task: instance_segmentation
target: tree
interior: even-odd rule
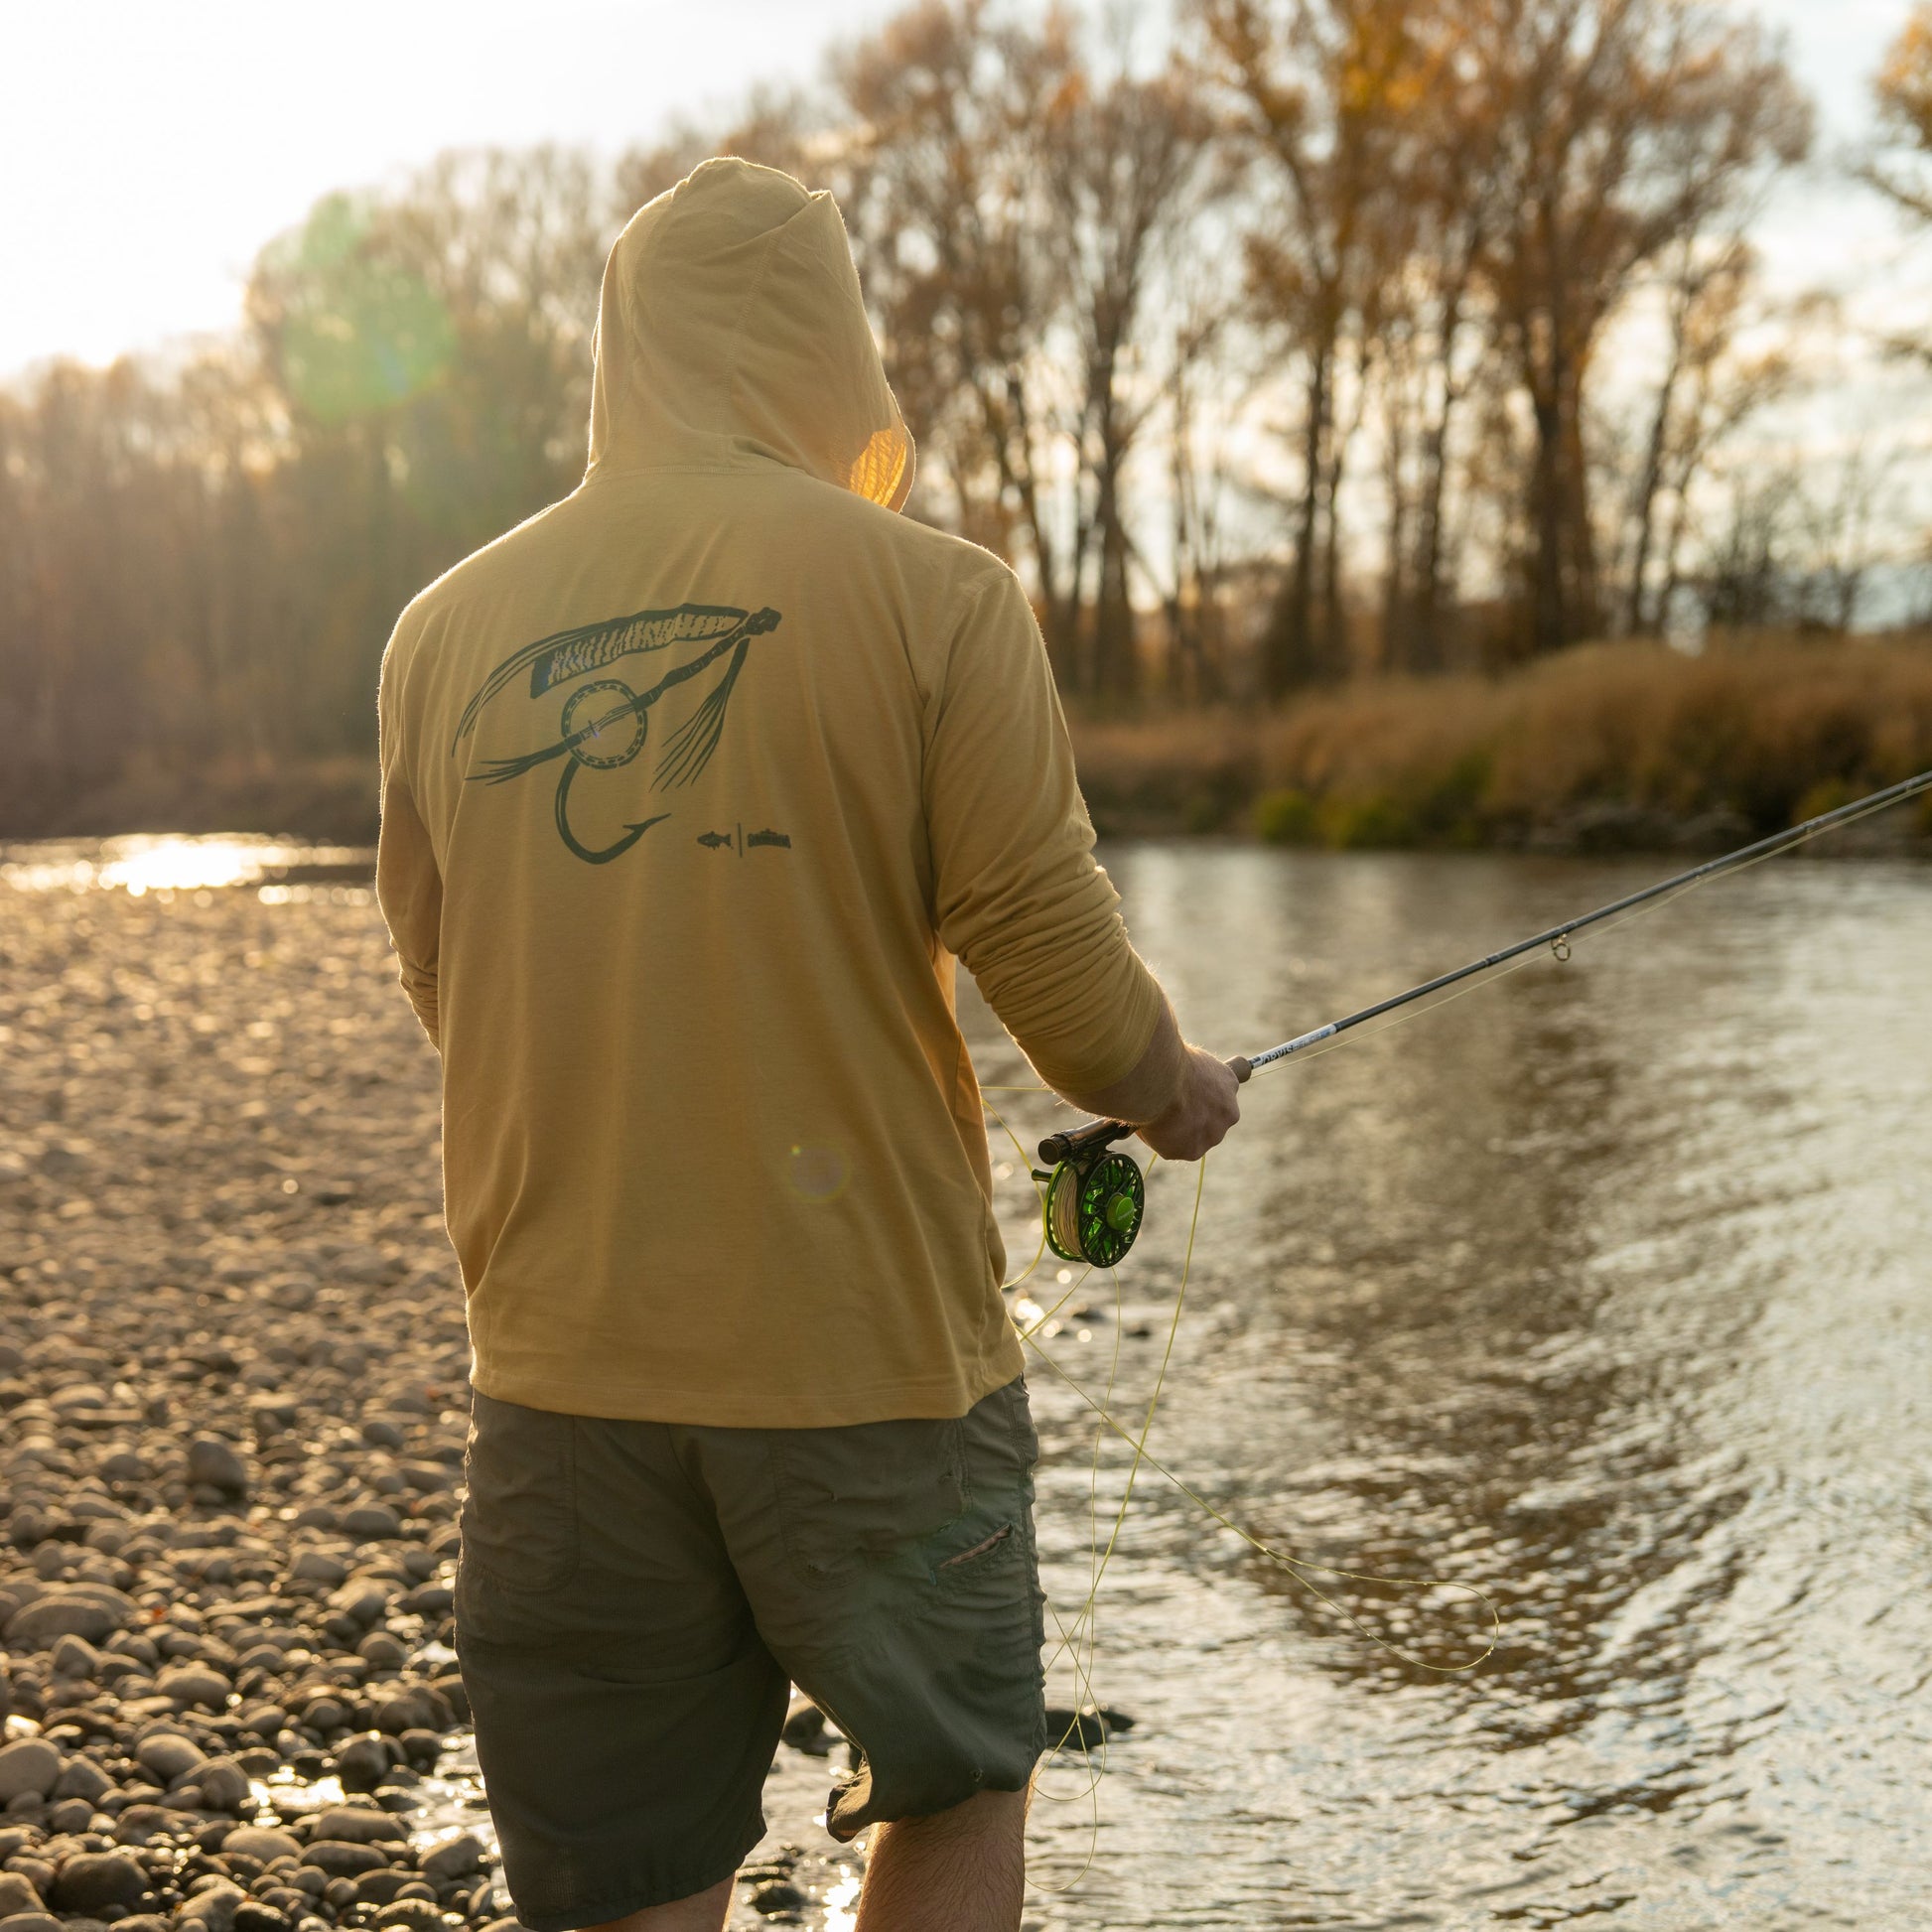
[[[1061,561],[1049,512],[1051,416],[1034,349],[1043,335],[1054,287],[1038,246],[1040,197],[1031,140],[1065,72],[1071,50],[1054,22],[1038,34],[1000,22],[984,0],[924,0],[834,57],[831,78],[846,136],[839,158],[846,216],[896,391],[921,453],[922,495],[954,528],[1008,556],[1020,531],[1032,538],[1048,641],[1058,668],[1070,674],[1070,643],[1059,622]]]
[[[1532,423],[1528,646],[1544,652],[1592,633],[1602,618],[1585,437],[1586,398],[1600,336],[1641,272],[1684,236],[1710,227],[1751,194],[1766,170],[1795,164],[1810,142],[1810,111],[1761,31],[1700,0],[1462,0],[1476,59],[1490,92],[1503,169],[1499,221],[1488,238],[1483,267],[1497,306],[1501,343],[1527,400]]]
[[[1271,695],[1343,674],[1348,662],[1339,581],[1341,492],[1351,435],[1342,415],[1351,373],[1357,393],[1367,370],[1405,194],[1400,169],[1404,117],[1424,99],[1429,69],[1416,29],[1423,10],[1411,0],[1200,0],[1197,13],[1207,70],[1227,106],[1229,137],[1263,164],[1264,206],[1246,240],[1250,287],[1258,314],[1293,355],[1301,371],[1300,470],[1286,576],[1269,620],[1263,647],[1264,685]]]
[[[1932,225],[1932,0],[1918,0],[1890,48],[1873,89],[1878,116],[1877,140],[1859,166],[1859,175],[1919,225]]]
[[[1175,69],[1146,80],[1122,72],[1099,85],[1077,66],[1065,76],[1040,130],[1053,249],[1065,273],[1065,320],[1078,357],[1072,442],[1076,462],[1060,624],[1079,639],[1076,687],[1105,698],[1130,699],[1138,684],[1138,657],[1128,575],[1133,546],[1123,498],[1126,467],[1135,444],[1161,397],[1159,385],[1141,374],[1151,284],[1177,237],[1187,189],[1207,134],[1205,119]]]
[[[1147,369],[1155,285],[1170,263],[1207,128],[1181,72],[1172,67],[1152,76],[1098,71],[1079,21],[1058,11],[1035,26],[1015,21],[981,0],[922,0],[838,56],[831,69],[845,139],[828,147],[893,380],[922,453],[923,498],[957,528],[1031,568],[1047,644],[1063,689],[1120,700],[1134,692],[1138,660],[1128,575],[1137,550],[1126,505],[1127,466],[1163,385]]]
[[[1460,18],[1453,8],[1417,6],[1411,33],[1418,83],[1408,90],[1393,176],[1398,188],[1384,231],[1388,258],[1376,306],[1387,505],[1381,663],[1388,668],[1427,675],[1447,666],[1455,566],[1449,521],[1461,418],[1487,367],[1490,308],[1477,274],[1488,235],[1498,219],[1498,142],[1481,75],[1470,57]]]
[[[1716,452],[1749,419],[1793,390],[1800,375],[1793,340],[1798,322],[1830,306],[1810,299],[1777,317],[1779,333],[1767,345],[1741,348],[1738,339],[1767,318],[1752,313],[1758,260],[1740,231],[1710,247],[1694,234],[1681,241],[1661,282],[1666,350],[1630,491],[1621,554],[1625,563],[1618,595],[1620,627],[1630,635],[1659,635],[1666,629],[1683,583],[1684,546],[1692,528],[1694,490]]]
[[[278,397],[285,429],[271,501],[287,526],[282,621],[272,633],[306,678],[309,750],[339,750],[366,739],[366,693],[393,617],[414,591],[480,544],[568,492],[583,474],[597,283],[609,235],[605,190],[587,157],[552,148],[445,155],[393,195],[329,196],[302,226],[262,251],[246,298],[256,350]]]

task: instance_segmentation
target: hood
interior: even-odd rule
[[[841,215],[830,194],[809,192],[787,175],[734,158],[710,160],[634,215],[614,245],[604,275],[597,337],[588,475],[674,466],[728,466],[750,458],[774,460],[897,510],[913,480],[913,448],[873,340]]]

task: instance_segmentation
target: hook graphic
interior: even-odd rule
[[[555,820],[558,831],[566,847],[580,859],[592,864],[606,864],[627,852],[651,827],[669,817],[669,813],[656,815],[644,821],[626,824],[625,834],[608,846],[600,849],[587,848],[574,834],[568,818],[568,799],[571,783],[581,763],[573,759],[566,761],[560,773],[555,798]]]

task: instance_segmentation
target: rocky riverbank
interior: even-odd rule
[[[22,890],[0,879],[0,1917],[8,1931],[303,1932],[369,1926],[451,1932],[507,1918],[479,1785],[462,1767],[467,1704],[450,1639],[468,1391],[461,1292],[440,1223],[435,1062],[401,1000],[367,891],[344,885],[200,892]],[[825,1796],[833,1744],[803,1713],[767,1789],[776,1832],[748,1867],[736,1921],[838,1922],[859,1862],[796,1851]]]

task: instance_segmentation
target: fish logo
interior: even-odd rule
[[[707,849],[733,851],[742,859],[749,850],[764,847],[790,850],[791,840],[787,834],[768,829],[745,833],[742,823],[734,831],[711,831],[698,835],[696,842]]]
[[[575,682],[564,701],[555,739],[529,754],[485,759],[469,781],[499,784],[561,759],[554,802],[556,828],[566,848],[585,863],[606,864],[624,854],[669,811],[626,825],[622,836],[604,848],[589,848],[575,835],[569,813],[570,792],[579,772],[617,770],[635,761],[647,743],[651,708],[664,696],[726,658],[724,668],[696,711],[673,733],[652,773],[652,791],[689,785],[702,773],[720,743],[733,691],[754,639],[778,627],[779,612],[687,604],[672,609],[644,611],[551,634],[517,650],[493,669],[466,706],[451,743],[451,757],[475,729],[484,707],[525,672],[532,701]],[[594,676],[625,657],[694,643],[703,648],[640,692],[618,677]]]

